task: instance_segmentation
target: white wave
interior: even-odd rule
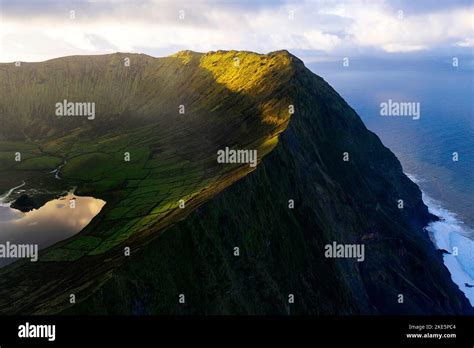
[[[439,221],[431,222],[426,228],[430,235],[433,242],[437,248],[446,250],[449,254],[443,254],[443,260],[451,275],[453,281],[467,297],[474,308],[474,287],[469,287],[465,285],[468,284],[474,286],[474,239],[474,232],[459,219],[456,214],[442,207],[442,204],[422,191],[422,199],[428,207],[430,213],[439,217]],[[418,183],[423,181],[410,174],[406,174],[413,182]]]

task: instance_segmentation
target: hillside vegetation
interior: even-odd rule
[[[299,59],[284,51],[261,55],[249,52],[221,51],[204,54],[185,51],[163,58],[126,54],[61,58],[41,63],[0,65],[0,120],[5,126],[0,131],[0,160],[9,163],[0,169],[0,188],[12,179],[41,182],[46,167],[65,161],[61,173],[64,183],[78,186],[78,194],[89,194],[108,202],[99,215],[80,233],[41,252],[39,263],[18,262],[0,270],[0,312],[7,313],[266,314],[376,314],[380,313],[445,314],[469,313],[470,305],[454,283],[422,227],[431,219],[417,186],[405,176],[396,157],[365,127],[358,116],[326,82],[309,71]],[[96,102],[96,119],[55,117],[54,104],[63,100]],[[333,242],[366,244],[366,261],[324,258],[324,246]],[[235,149],[257,149],[259,164],[255,169],[246,164],[217,164],[216,151],[228,147]],[[17,165],[7,161],[19,147],[28,159]],[[78,304],[70,305],[69,294],[75,293]],[[177,302],[180,293],[186,294],[186,305]],[[124,256],[124,247],[131,247],[132,257]],[[404,210],[396,207],[399,199],[404,199]],[[288,304],[289,293],[295,295],[295,303]],[[240,256],[234,256],[234,247],[240,247]],[[130,67],[123,66],[125,58],[130,58]],[[343,161],[343,153],[348,152],[350,161]],[[402,305],[398,302],[400,293],[405,297]],[[294,209],[289,208],[289,200],[295,201]],[[131,161],[123,160],[128,152]]]

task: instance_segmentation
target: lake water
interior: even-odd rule
[[[53,199],[38,209],[33,210],[25,213],[11,208],[9,200],[8,193],[4,194],[0,199],[0,244],[4,245],[8,242],[11,244],[37,244],[39,249],[45,248],[57,242],[68,238],[81,231],[100,211],[105,204],[105,201],[91,197],[84,197],[76,196],[71,192],[57,199]],[[10,258],[0,258],[0,267],[12,262],[16,259]],[[20,186],[15,190],[21,190]]]
[[[459,70],[455,68],[433,68],[422,66],[413,69],[409,67],[385,70],[378,67],[374,70],[366,69],[354,70],[322,64],[311,66],[312,70],[325,79],[358,113],[367,127],[378,135],[384,144],[393,151],[402,164],[405,173],[410,174],[423,191],[424,200],[431,212],[444,219],[428,226],[433,241],[438,248],[447,250],[453,254],[444,256],[444,261],[451,273],[453,280],[466,295],[474,307],[474,288],[468,288],[466,284],[474,285],[474,75],[472,70]],[[402,102],[420,102],[421,116],[417,121],[410,117],[380,117],[380,103],[390,100]],[[453,152],[458,152],[458,161],[453,161]],[[456,247],[459,255],[455,256],[452,249]]]

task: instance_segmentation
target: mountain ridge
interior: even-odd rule
[[[63,171],[65,181],[79,184],[78,193],[105,195],[107,207],[81,234],[44,251],[40,274],[22,283],[14,273],[31,275],[32,267],[20,262],[0,271],[0,311],[36,313],[58,312],[66,309],[68,292],[80,290],[79,303],[65,312],[88,313],[92,308],[109,313],[134,312],[137,303],[145,303],[150,313],[204,313],[207,304],[213,313],[257,313],[374,314],[378,313],[447,314],[469,313],[470,309],[464,296],[450,280],[449,274],[422,227],[432,218],[421,200],[421,191],[404,175],[399,161],[362,122],[353,109],[321,78],[306,69],[301,61],[285,50],[263,55],[226,51],[203,54],[184,51],[158,61],[153,67],[162,70],[147,70],[148,57],[137,66],[144,71],[135,71],[136,85],[128,81],[112,91],[121,95],[128,85],[136,95],[124,96],[129,104],[141,106],[103,116],[109,124],[81,129],[85,122],[55,126],[42,132],[41,149],[69,160]],[[210,153],[227,144],[259,149],[259,166],[250,174],[250,167],[230,167],[221,172]],[[368,258],[362,264],[354,264],[349,260],[328,261],[323,255],[324,244],[337,240],[343,243],[368,243]],[[89,67],[112,86],[129,72],[117,71],[121,57],[109,57],[108,65]],[[185,179],[190,172],[199,179],[189,192],[177,192],[169,177],[179,174]],[[192,291],[195,303],[184,310],[175,300],[179,286],[190,289],[194,283],[202,285]],[[139,160],[129,169],[115,161],[117,149],[132,147]],[[190,101],[189,116],[184,124],[176,116],[179,103],[162,101],[168,97]],[[0,64],[0,89],[18,86],[22,79],[9,70],[5,75]],[[243,261],[234,265],[231,248],[238,240],[244,247]],[[136,255],[123,266],[124,260],[116,250],[131,244]],[[294,291],[299,302],[292,310],[283,305],[288,291]],[[107,168],[86,173],[80,169],[99,162],[111,163]],[[98,135],[102,139],[93,149],[97,153],[92,157],[83,152]],[[0,97],[0,115],[13,115],[12,108]],[[184,215],[177,209],[176,201],[185,196],[189,210]],[[93,272],[78,278],[72,267],[81,265]],[[24,92],[33,105],[39,86]],[[166,183],[172,194],[161,197],[160,188]],[[84,93],[81,83],[70,83],[72,90]],[[146,213],[148,202],[154,206],[160,198],[165,201]],[[44,277],[50,278],[41,289],[34,288]],[[291,212],[286,205],[293,198],[297,207]],[[99,99],[107,89],[100,85],[96,88]],[[401,195],[405,203],[402,212],[396,205]],[[404,305],[396,302],[400,293],[407,297]],[[21,109],[27,122],[32,109]],[[51,285],[61,276],[63,288]],[[12,284],[24,284],[12,295]],[[168,161],[174,158],[179,164],[179,171]],[[245,284],[246,276],[256,280],[256,284]],[[127,218],[132,225],[123,227],[122,218]],[[50,81],[61,81],[62,75],[52,76]],[[349,153],[350,161],[343,161],[343,152]],[[320,273],[327,284],[316,281]],[[146,264],[153,264],[155,271],[146,269]],[[207,294],[215,295],[216,301],[206,298]],[[294,107],[294,115],[289,114],[289,105]],[[77,71],[71,75],[81,81]],[[60,99],[57,93],[48,100]],[[109,263],[96,264],[105,258]],[[230,109],[232,117],[224,118]],[[177,142],[170,134],[179,135]],[[146,285],[139,279],[149,279]],[[115,148],[114,154],[105,150]],[[120,135],[126,129],[128,136]]]
[[[248,165],[235,164],[219,165],[216,161],[216,150],[226,147],[258,149],[258,161],[273,149],[289,118],[279,106],[282,100],[274,100],[271,91],[281,87],[281,83],[257,92],[252,91],[254,80],[243,84],[253,95],[231,90],[224,84],[215,81],[224,71],[215,72],[213,67],[218,63],[232,68],[235,76],[241,75],[235,67],[232,53],[205,56],[205,68],[194,54],[191,62],[183,63],[180,58],[153,59],[153,66],[147,67],[149,59],[131,63],[130,67],[137,66],[131,73],[122,64],[121,58],[113,55],[97,57],[73,57],[83,63],[70,65],[71,59],[27,65],[19,68],[0,66],[0,88],[11,93],[0,96],[0,117],[5,125],[0,151],[10,158],[20,148],[26,160],[19,165],[6,160],[0,180],[18,180],[28,172],[26,190],[50,183],[41,171],[33,170],[38,158],[45,160],[61,158],[64,165],[61,170],[62,182],[77,186],[76,194],[105,198],[107,205],[97,217],[79,234],[42,251],[39,263],[34,265],[18,262],[1,270],[0,291],[5,296],[0,311],[44,313],[67,305],[67,290],[58,288],[58,284],[68,283],[68,288],[97,287],[96,280],[107,275],[114,266],[125,261],[122,249],[127,245],[135,253],[142,243],[175,221],[181,219],[197,206],[252,170]],[[141,104],[138,109],[96,108],[97,115],[94,120],[55,118],[53,107],[58,100],[106,100],[112,88],[119,96],[126,92],[130,104]],[[246,55],[253,65],[247,64],[245,69],[264,70],[268,67],[266,56]],[[52,292],[59,291],[55,298],[47,297],[43,303],[37,299],[44,296],[43,291]],[[77,275],[79,269],[93,269],[90,275]],[[184,116],[178,112],[181,105],[187,106]],[[128,152],[133,160],[126,162],[122,157]],[[69,81],[66,88],[57,88],[64,81]],[[179,206],[180,199],[187,205],[183,210]],[[32,279],[24,285],[25,274]],[[271,114],[270,122],[266,122],[265,115]],[[128,81],[117,85],[122,79],[129,77]],[[12,94],[21,87],[22,93]],[[42,282],[42,287],[30,286]],[[15,135],[15,128],[23,130]],[[208,106],[213,100],[212,111]],[[128,86],[136,86],[130,92]],[[22,85],[27,80],[30,86]]]

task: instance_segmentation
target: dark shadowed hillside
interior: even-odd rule
[[[383,146],[375,135],[367,130],[353,110],[321,79],[311,73],[297,60],[294,60],[295,71],[288,89],[297,111],[274,152],[265,159],[259,168],[206,204],[152,243],[143,253],[126,265],[93,297],[77,308],[78,312],[127,313],[260,314],[265,313],[291,314],[424,313],[462,313],[468,311],[469,304],[453,283],[422,226],[430,219],[419,190],[402,172],[402,168],[393,154]],[[367,259],[360,264],[353,260],[332,260],[324,258],[324,245],[333,241],[367,244]],[[177,295],[184,292],[189,300],[186,305],[178,304]],[[295,304],[288,305],[288,296],[291,292],[296,298]],[[406,204],[403,210],[398,209],[397,202],[401,197]],[[295,210],[288,209],[288,199],[295,199]],[[241,249],[241,255],[237,258],[233,253],[235,245]],[[350,162],[341,161],[346,150],[350,155]],[[397,303],[399,293],[404,295],[404,304]]]
[[[219,52],[204,54],[185,52],[162,59],[134,55],[130,71],[119,66],[126,55],[63,58],[42,63],[27,64],[23,72],[0,64],[1,91],[0,118],[4,124],[0,149],[6,155],[22,143],[31,159],[42,157],[64,160],[63,181],[79,186],[77,191],[107,200],[106,208],[79,235],[45,250],[37,264],[17,263],[0,270],[0,311],[6,313],[45,313],[226,314],[375,314],[396,313],[425,314],[467,314],[471,307],[451,278],[423,228],[431,218],[421,199],[420,189],[404,175],[397,158],[365,127],[358,116],[328,84],[305,68],[301,61],[284,50],[260,56],[249,52]],[[98,111],[95,121],[54,119],[54,103],[64,98],[96,101]],[[259,149],[259,164],[255,170],[246,165],[216,164],[216,151],[225,147]],[[333,242],[365,244],[365,260],[324,258],[325,245]],[[13,184],[9,178],[22,179],[22,169],[14,166],[2,168],[0,187]],[[41,173],[27,167],[31,183],[41,181]],[[78,303],[71,307],[67,299],[71,292],[78,294]],[[130,151],[134,160],[129,164],[122,161],[123,152]],[[123,257],[123,248],[130,245],[133,256]],[[185,305],[178,302],[179,293],[187,296]],[[186,114],[178,114],[179,105],[186,105]],[[185,210],[178,207],[180,198],[187,202]],[[397,208],[399,198],[404,200],[404,209]],[[288,295],[293,293],[295,302],[288,304]],[[294,209],[289,209],[289,200],[294,200]],[[20,88],[22,93],[7,92]],[[233,255],[237,246],[241,255]]]

